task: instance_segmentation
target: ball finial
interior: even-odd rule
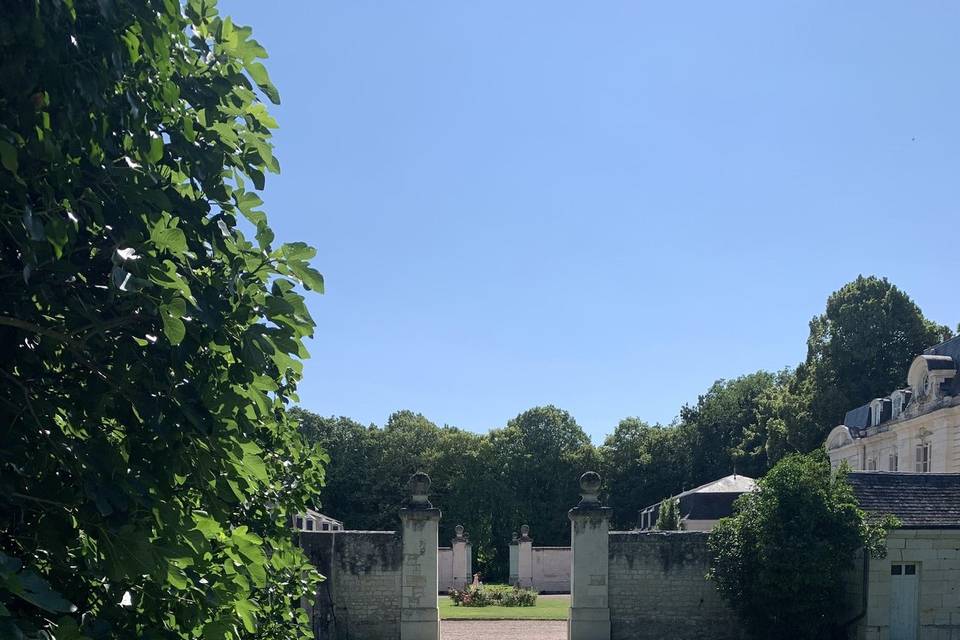
[[[410,508],[431,508],[432,506],[428,498],[431,481],[428,475],[423,472],[418,472],[413,474],[408,482],[408,488],[411,494],[410,503]]]
[[[599,493],[602,482],[601,476],[597,473],[593,471],[588,471],[580,477],[579,483],[581,490],[581,497],[580,506],[586,506],[599,505]]]

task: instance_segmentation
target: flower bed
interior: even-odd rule
[[[538,594],[535,590],[517,587],[513,587],[502,585],[470,585],[462,590],[450,590],[449,595],[455,606],[474,607],[494,606],[517,607],[531,607],[535,606]]]

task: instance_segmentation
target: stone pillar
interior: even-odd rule
[[[412,476],[408,484],[411,494],[407,507],[401,509],[402,533],[401,617],[400,640],[439,640],[438,581],[438,530],[441,511],[433,507],[428,498],[430,480],[426,473],[418,472]]]
[[[581,497],[579,504],[568,512],[571,523],[572,566],[571,571],[571,603],[568,621],[568,640],[610,640],[610,616],[608,600],[609,534],[609,520],[612,510],[601,505],[598,498],[601,482],[600,476],[594,472],[587,472],[580,477]]]
[[[529,534],[530,529],[528,525],[522,525],[518,544],[518,582],[521,587],[528,588],[533,588],[533,560],[532,547],[533,541]]]
[[[519,583],[519,539],[517,531],[512,533],[512,538],[509,544],[509,584],[516,587]]]
[[[464,534],[464,527],[458,524],[455,528],[456,535],[451,542],[452,553],[453,557],[453,588],[460,590],[472,582],[472,548],[468,534]]]

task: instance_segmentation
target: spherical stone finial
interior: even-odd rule
[[[584,506],[599,505],[599,491],[602,484],[602,480],[600,475],[593,471],[586,471],[580,478],[579,482],[581,490],[581,498],[580,505]]]
[[[408,482],[408,488],[411,494],[410,503],[410,508],[433,508],[428,498],[431,481],[428,475],[423,472],[418,472],[413,474]]]
[[[529,536],[530,527],[525,524],[521,526],[521,535],[525,536]]]
[[[455,526],[455,533],[458,538],[462,538],[464,533],[464,526],[459,524]]]
[[[515,531],[513,532],[512,533],[512,537],[511,542],[518,542],[519,538],[519,536],[517,532]]]

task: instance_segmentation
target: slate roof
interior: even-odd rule
[[[924,355],[930,355],[945,356],[953,358],[956,361],[960,361],[960,334],[951,339],[929,348],[924,351]]]
[[[851,410],[846,413],[843,424],[851,430],[860,430],[865,429],[870,425],[871,419],[871,409],[869,403]]]
[[[900,518],[903,529],[960,529],[960,473],[912,473],[875,471],[871,472],[851,472],[848,477],[862,508],[869,513],[879,516],[890,514]]]
[[[732,474],[683,492],[673,498],[677,498],[697,493],[741,493],[754,491],[756,488],[756,480],[747,476],[736,474]]]

